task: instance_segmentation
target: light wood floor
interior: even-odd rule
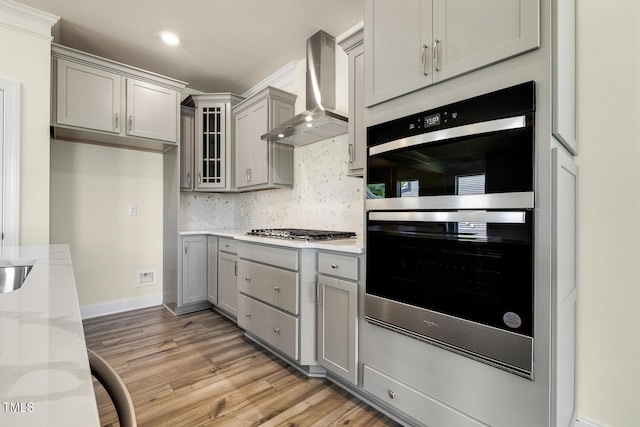
[[[243,331],[211,309],[176,317],[164,307],[150,308],[85,320],[84,325],[87,346],[105,358],[122,377],[133,399],[139,426],[323,426],[398,426],[395,422],[325,379],[309,379],[270,353],[243,337]],[[118,426],[116,412],[108,396],[102,387],[94,381],[102,426]]]

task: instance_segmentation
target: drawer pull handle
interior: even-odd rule
[[[280,290],[280,286],[274,286],[274,291],[279,292]]]
[[[280,334],[280,328],[277,328],[277,327],[273,329],[274,333],[279,334]]]
[[[389,390],[388,393],[390,399],[395,399],[397,395],[395,391]]]
[[[331,264],[331,268],[333,269],[337,269],[338,267],[338,265],[336,264]]]

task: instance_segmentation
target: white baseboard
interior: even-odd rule
[[[143,308],[162,305],[163,295],[161,292],[160,294],[156,294],[118,300],[110,301],[82,306],[80,307],[82,320],[100,316],[128,311]]]
[[[584,419],[578,418],[576,422],[575,427],[604,427],[599,424],[589,421]]]

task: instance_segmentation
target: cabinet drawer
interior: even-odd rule
[[[298,319],[294,317],[242,294],[238,294],[238,325],[242,328],[256,336],[269,345],[295,360],[298,360]]]
[[[220,251],[236,254],[238,253],[238,243],[235,239],[225,238],[220,237],[219,240],[219,244],[218,246]]]
[[[297,271],[299,267],[298,260],[298,251],[293,249],[289,249],[273,246],[267,246],[255,244],[250,244],[242,242],[238,244],[238,254],[240,258],[291,270]]]
[[[296,315],[298,314],[298,284],[299,278],[298,273],[288,270],[256,263],[241,258],[238,263],[238,291]]]
[[[363,385],[364,389],[389,405],[414,418],[427,424],[436,426],[445,425],[464,427],[476,427],[485,426],[448,406],[384,374],[369,366],[365,365],[363,371]]]
[[[356,281],[358,280],[358,258],[349,256],[319,252],[318,255],[318,269],[319,273],[322,273]]]

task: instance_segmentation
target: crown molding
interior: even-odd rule
[[[0,26],[11,29],[51,41],[52,39],[51,31],[53,26],[58,22],[59,17],[19,3],[11,0],[0,0]]]

